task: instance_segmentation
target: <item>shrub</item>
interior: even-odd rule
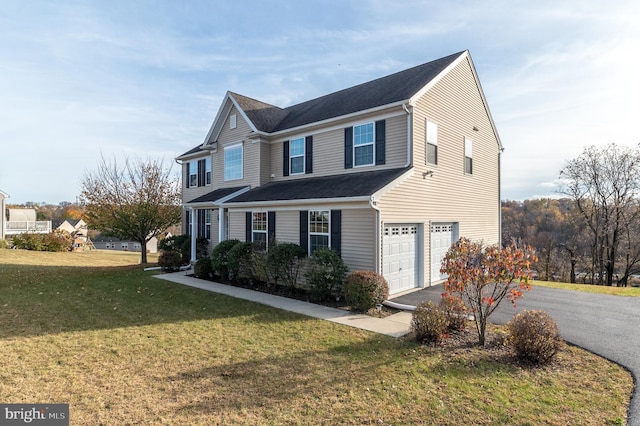
[[[313,298],[320,301],[326,300],[333,296],[337,296],[341,294],[348,269],[339,254],[334,250],[327,248],[322,248],[315,251],[311,257],[311,268],[305,275],[307,284],[309,287]]]
[[[178,271],[182,263],[182,256],[180,252],[171,250],[169,251],[162,251],[158,259],[158,264],[164,272],[173,272]]]
[[[227,263],[230,277],[237,278],[243,275],[248,275],[253,278],[251,262],[254,251],[253,242],[241,242],[243,243],[235,244],[228,252],[227,259]]]
[[[389,295],[389,289],[388,284],[382,275],[376,273],[371,271],[354,271],[348,275],[344,287],[344,293],[345,301],[355,310],[365,312],[386,300]]]
[[[412,315],[411,329],[414,334],[417,341],[422,342],[437,343],[441,341],[443,336],[447,330],[448,326],[447,314],[439,307],[430,302],[422,302],[416,306],[416,308]]]
[[[211,260],[208,258],[202,258],[197,260],[194,266],[194,276],[198,278],[207,279],[211,278],[213,274],[213,269],[211,264]]]
[[[62,230],[56,230],[51,233],[42,236],[43,244],[43,250],[53,252],[59,252],[70,251],[72,243],[72,238],[70,234],[66,231]]]
[[[216,245],[213,250],[211,256],[211,262],[214,273],[224,279],[230,279],[230,272],[228,262],[228,255],[230,250],[236,245],[242,242],[234,238],[229,240],[225,240]]]
[[[8,242],[6,240],[2,239],[0,239],[0,249],[7,249],[9,246]]]
[[[15,248],[21,249],[38,251],[42,251],[44,247],[42,235],[33,233],[22,233],[24,234],[15,235],[13,238],[13,243]]]
[[[168,237],[163,239],[158,243],[158,249],[165,251],[178,251],[181,253],[184,264],[188,263],[191,258],[191,235],[186,234]],[[196,240],[196,259],[206,258],[208,255],[208,240],[203,237],[198,237]]]
[[[467,325],[467,321],[468,309],[462,300],[457,297],[448,295],[450,296],[443,296],[438,305],[439,309],[445,314],[447,322],[447,329],[450,331],[460,331],[465,329]]]
[[[556,323],[545,311],[525,311],[515,316],[507,325],[507,329],[509,334],[509,342],[515,351],[516,357],[526,362],[534,364],[544,364],[550,361],[561,348],[562,342]]]
[[[278,243],[269,249],[267,256],[266,263],[269,275],[273,278],[276,284],[281,280],[289,287],[292,288],[296,286],[301,264],[300,260],[306,257],[306,251],[299,245],[292,243]]]

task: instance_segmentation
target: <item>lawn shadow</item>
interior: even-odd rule
[[[251,302],[154,278],[154,272],[144,272],[140,266],[96,267],[60,267],[17,265],[2,265],[0,272],[0,338],[27,337],[74,331],[98,330],[168,323],[248,316],[254,316],[264,322],[303,320],[310,318]]]

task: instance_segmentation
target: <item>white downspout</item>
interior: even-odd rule
[[[380,240],[381,240],[381,212],[379,207],[375,203],[373,196],[370,197],[369,203],[370,207],[376,212],[376,241],[375,245],[376,261],[375,267],[378,274],[382,275],[382,269],[380,260],[382,256]]]
[[[412,163],[412,112],[407,108],[406,104],[403,103],[402,107],[407,114],[407,161],[404,167],[409,167]]]
[[[196,214],[197,210],[192,207],[189,207],[191,220],[191,260],[190,258],[191,263],[196,263],[196,250],[197,229],[198,222],[197,224],[197,219],[198,219]]]

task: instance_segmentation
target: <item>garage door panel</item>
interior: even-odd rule
[[[434,282],[446,279],[446,275],[440,273],[441,263],[450,247],[453,241],[454,228],[454,224],[450,223],[443,223],[441,224],[432,224],[430,233],[431,243],[431,281]]]
[[[385,226],[383,237],[383,273],[389,284],[390,293],[396,293],[414,287],[417,281],[416,277],[418,269],[416,256],[417,240],[417,225],[400,224]]]

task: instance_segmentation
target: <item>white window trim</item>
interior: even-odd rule
[[[198,185],[198,160],[193,160],[189,162],[189,174],[188,178],[189,186],[190,188],[197,187]],[[194,177],[195,175],[195,185],[193,182],[192,177]]]
[[[289,175],[301,175],[305,174],[306,170],[306,140],[304,136],[299,138],[294,138],[290,140],[289,147]],[[302,142],[303,150],[303,154],[299,155],[291,155],[291,148],[292,142],[301,140]],[[304,158],[303,159],[302,168],[302,172],[295,172],[297,173],[292,172],[293,168],[292,167],[292,159],[301,157]]]
[[[210,156],[205,159],[205,185],[210,186],[212,183],[212,160]]]
[[[473,173],[473,140],[469,138],[465,137],[464,138],[464,161],[463,165],[465,174],[472,175]],[[466,164],[466,160],[467,158],[471,159],[471,171],[467,172]]]
[[[254,243],[256,242],[254,238],[254,233],[261,233],[265,235],[265,251],[268,247],[268,212],[266,211],[252,211],[251,214],[252,219],[251,222],[251,242]],[[254,229],[254,225],[255,221],[254,214],[256,214],[257,213],[264,214],[265,226],[265,230],[258,230]]]
[[[354,124],[352,128],[352,148],[353,168],[366,167],[374,166],[376,163],[376,150],[375,146],[376,138],[376,130],[375,121],[363,122],[365,123]],[[355,140],[355,127],[370,125],[371,123],[373,130],[373,138],[371,143],[356,145]],[[356,165],[356,147],[363,147],[371,145],[373,149],[372,162],[367,164]]]
[[[438,162],[438,124],[428,119],[425,119],[425,164],[437,166]],[[428,156],[428,148],[429,144],[435,146],[436,154],[436,158],[434,163],[430,162]]]
[[[308,229],[308,245],[307,249],[308,253],[311,253],[311,236],[327,236],[328,246],[326,247],[331,248],[331,210],[329,209],[319,208],[321,209],[314,209],[308,211],[307,223]],[[311,232],[311,216],[312,212],[325,212],[325,210],[328,214],[328,230],[326,233],[322,232]]]
[[[223,156],[224,163],[223,167],[223,171],[224,181],[228,181],[239,180],[243,179],[243,168],[244,154],[243,143],[241,142],[230,145],[224,147],[223,150],[224,151]],[[240,161],[240,177],[228,178],[226,174],[227,171],[226,152],[233,149],[238,149],[236,148],[240,148],[241,152]]]
[[[204,237],[208,239],[209,241],[211,238],[211,227],[212,223],[211,222],[212,210],[210,209],[205,209],[204,222],[205,220],[204,229]]]

